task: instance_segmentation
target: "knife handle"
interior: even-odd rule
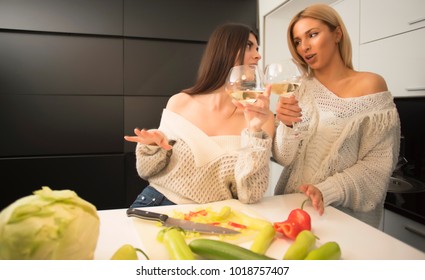
[[[127,208],[127,216],[131,217],[130,216],[139,218],[147,220],[158,221],[162,223],[166,223],[164,222],[168,219],[168,215],[164,214],[157,213],[144,210],[137,209],[133,208],[129,208],[128,210]]]

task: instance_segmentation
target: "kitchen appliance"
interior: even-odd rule
[[[409,191],[391,192],[387,193],[385,204],[385,208],[393,212],[417,222],[425,225],[425,191],[422,190],[425,183],[425,127],[419,122],[425,118],[425,112],[423,109],[425,106],[425,97],[416,97],[414,98],[395,98],[394,101],[397,107],[400,116],[401,128],[400,150],[398,166],[394,172],[392,177],[400,178],[410,183],[416,184],[416,189],[408,188]]]

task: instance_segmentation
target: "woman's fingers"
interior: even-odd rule
[[[301,109],[298,104],[298,102],[295,97],[291,96],[293,97],[280,97],[279,101],[276,106],[276,116],[278,120],[279,120],[286,125],[291,125],[296,122],[300,122],[301,120],[302,112],[301,114]]]
[[[309,185],[302,185],[298,188],[307,196],[308,196],[311,202],[314,209],[318,211],[319,215],[322,215],[324,212],[324,206],[323,197],[321,192],[318,188],[313,185],[307,184]]]
[[[163,134],[158,131],[153,131],[152,133],[152,137],[156,144],[166,150],[171,150],[172,148],[172,147],[168,142],[166,138],[165,138]]]
[[[124,136],[124,138],[126,141],[133,142],[138,142],[138,139],[140,139],[136,136]]]
[[[130,142],[136,142],[144,144],[149,145],[155,144],[167,150],[173,149],[172,148],[172,147],[168,142],[164,135],[160,132],[156,130],[148,131],[144,129],[141,130],[135,127],[134,132],[137,136],[124,136],[124,139]]]

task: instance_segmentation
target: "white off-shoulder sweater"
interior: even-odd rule
[[[273,146],[273,158],[284,167],[283,171],[275,189],[275,194],[299,192],[298,187],[303,184],[312,184],[321,190],[325,205],[331,205],[378,228],[381,219],[389,178],[394,169],[399,155],[400,127],[399,116],[390,92],[384,92],[353,98],[340,98],[330,91],[317,80],[313,78],[306,81],[300,89],[298,96],[303,113],[303,121],[299,126],[299,135],[291,128],[279,122]]]
[[[169,110],[164,109],[159,130],[164,133],[173,146],[173,150],[167,151],[157,146],[138,144],[136,148],[136,166],[139,176],[148,181],[150,185],[156,189],[176,204],[195,203],[206,203],[235,198],[244,203],[254,203],[260,200],[268,188],[269,170],[269,162],[271,154],[272,139],[265,133],[253,133],[253,145],[264,147],[264,151],[242,152],[236,150],[248,144],[248,130],[243,131],[241,135],[209,136],[193,124],[181,116]]]

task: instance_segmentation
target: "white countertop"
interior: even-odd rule
[[[309,203],[303,208],[310,214],[312,222],[312,232],[321,239],[317,242],[337,241],[342,249],[342,258],[350,260],[404,260],[411,260],[416,259],[425,260],[425,253],[418,250],[332,207],[326,207],[324,215],[319,216]],[[126,209],[98,211],[100,219],[100,234],[95,254],[95,259],[109,259],[120,246],[127,243],[144,250],[153,259],[167,259],[165,248],[154,239],[160,228],[156,223],[126,216]],[[266,197],[259,203],[247,205],[235,200],[230,200],[207,204],[216,207],[228,205],[236,209],[251,213],[272,222],[285,221],[290,211],[301,206],[305,196],[301,194],[285,195]],[[292,241],[278,237],[272,244],[266,255],[280,259]],[[145,208],[148,210],[160,213],[169,213],[174,210],[184,211],[198,208],[205,205],[191,204]],[[250,240],[239,244],[245,247],[249,246]]]

